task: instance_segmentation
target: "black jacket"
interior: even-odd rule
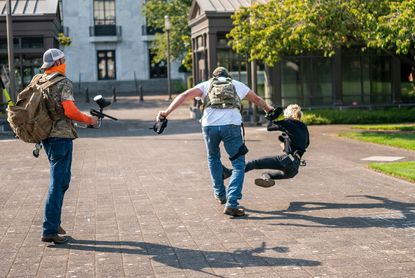
[[[309,134],[307,126],[303,122],[290,118],[274,122],[270,121],[267,127],[267,131],[282,131],[283,133],[279,136],[279,140],[284,143],[284,152],[288,154],[292,154],[297,151],[301,157],[306,150],[309,145]]]

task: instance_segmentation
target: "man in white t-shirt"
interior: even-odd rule
[[[204,100],[205,107],[201,121],[204,139],[208,157],[208,165],[211,177],[212,185],[215,197],[221,204],[225,204],[224,213],[233,216],[242,216],[246,214],[243,209],[238,207],[239,205],[238,200],[242,198],[242,188],[244,179],[245,163],[245,156],[241,150],[242,146],[244,145],[241,131],[242,117],[240,111],[240,100],[246,98],[262,109],[266,112],[272,111],[273,107],[269,105],[246,85],[236,80],[232,80],[226,68],[218,67],[213,72],[213,78],[207,81],[201,83],[177,96],[166,110],[158,112],[157,120],[165,118],[185,101],[198,97]],[[231,160],[233,170],[230,178],[228,187],[225,189],[223,177],[223,170],[220,158],[219,142],[223,142],[225,149]],[[212,97],[212,90],[225,87],[229,91],[236,91],[237,96],[230,100],[225,103],[221,103]]]

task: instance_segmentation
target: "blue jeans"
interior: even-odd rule
[[[222,164],[220,158],[220,151],[219,144],[223,141],[225,149],[229,157],[231,157],[237,153],[243,142],[241,131],[241,127],[236,125],[222,125],[220,126],[203,126],[203,132],[204,140],[206,145],[208,160],[208,165],[211,177],[212,185],[215,196],[220,199],[227,199],[227,207],[237,208],[238,204],[238,200],[242,198],[242,190],[244,178],[245,160],[245,156],[242,156],[232,161],[232,165],[233,169],[228,186],[226,191],[224,185]]]
[[[45,204],[43,228],[43,236],[57,234],[59,226],[61,222],[61,214],[64,195],[69,187],[71,176],[71,168],[73,144],[72,139],[64,138],[51,137],[42,141],[43,146],[47,155],[50,165],[50,181],[47,199]]]

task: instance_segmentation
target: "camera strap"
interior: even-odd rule
[[[243,123],[241,123],[242,134],[243,144],[245,144],[245,131]]]

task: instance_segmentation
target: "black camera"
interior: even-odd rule
[[[270,121],[273,121],[277,119],[283,112],[283,108],[281,107],[277,107],[272,110],[266,113],[265,118]]]
[[[244,142],[239,148],[238,153],[231,157],[228,158],[232,161],[238,158],[239,157],[244,155],[248,153],[249,150],[248,149],[245,144]]]

